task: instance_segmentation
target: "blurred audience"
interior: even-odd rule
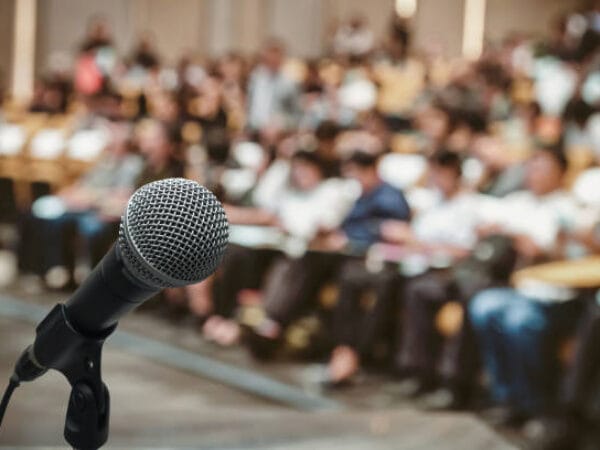
[[[144,32],[126,56],[117,51],[107,19],[93,18],[70,70],[47,71],[37,82],[28,111],[19,111],[1,94],[0,152],[9,164],[16,160],[25,171],[0,171],[1,202],[17,205],[18,214],[4,216],[18,228],[20,268],[44,277],[48,288],[69,287],[81,280],[115,238],[118,220],[133,189],[160,178],[185,176],[204,183],[222,199],[231,224],[230,244],[220,268],[210,279],[188,288],[167,290],[163,295],[171,306],[192,313],[205,338],[221,346],[243,342],[256,357],[267,358],[301,346],[304,354],[329,359],[323,382],[332,387],[348,385],[362,369],[385,370],[394,376],[396,391],[436,410],[472,407],[489,393],[487,416],[496,424],[525,425],[525,435],[542,448],[578,448],[560,444],[585,437],[598,421],[585,397],[600,389],[593,339],[598,335],[595,293],[600,283],[594,264],[600,245],[600,114],[600,14],[597,6],[564,14],[554,23],[546,40],[511,34],[501,43],[487,45],[479,60],[449,59],[435,52],[412,49],[410,20],[394,17],[381,43],[362,16],[335,25],[327,54],[310,60],[288,56],[283,42],[269,38],[255,57],[234,53],[208,58],[186,52],[172,68],[166,63],[152,34]],[[34,180],[30,202],[15,194],[15,182]],[[20,160],[25,148],[30,166]],[[578,344],[566,351],[570,339]]]

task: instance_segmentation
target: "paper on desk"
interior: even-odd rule
[[[65,141],[64,132],[59,129],[43,129],[36,134],[32,140],[30,148],[30,153],[32,157],[42,159],[54,159],[60,156],[65,146]]]
[[[285,237],[282,231],[277,228],[272,227],[249,225],[230,225],[229,230],[229,242],[235,244],[247,247],[278,247],[282,245]]]
[[[86,130],[78,130],[69,140],[68,145],[67,156],[70,158],[83,161],[94,161],[100,154],[108,144],[108,137],[106,131],[99,129],[88,129]]]
[[[0,155],[17,155],[22,149],[26,140],[26,133],[21,126],[10,124],[0,125]]]

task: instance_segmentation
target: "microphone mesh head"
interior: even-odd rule
[[[228,224],[224,209],[213,193],[194,181],[180,178],[172,178],[149,183],[137,190],[129,201],[126,212],[122,219],[118,242],[120,253],[127,268],[142,282],[155,288],[176,287],[199,282],[213,273],[220,262],[228,241]]]

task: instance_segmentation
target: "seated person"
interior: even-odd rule
[[[476,229],[480,196],[463,190],[461,179],[461,159],[456,153],[440,150],[432,156],[429,163],[429,177],[438,201],[428,209],[416,215],[411,224],[390,220],[381,224],[381,240],[399,245],[413,254],[430,254],[445,255],[451,259],[465,257],[476,242]],[[384,276],[385,272],[374,274],[363,264],[345,267],[340,277],[340,293],[334,321],[334,338],[336,345],[330,364],[330,374],[332,381],[339,383],[350,378],[358,368],[360,359],[368,355],[377,332],[381,330],[381,319],[394,314],[393,304],[397,285]],[[432,378],[436,368],[437,353],[435,342],[437,335],[434,324],[435,313],[448,298],[449,279],[446,271],[429,272],[408,282],[400,303],[406,307],[399,328],[401,338],[396,363],[398,370],[411,371],[412,375],[420,377],[419,382]],[[360,308],[361,293],[375,287],[377,301],[370,311]],[[357,327],[361,320],[372,320],[375,316],[375,323]],[[377,321],[377,311],[383,311]]]
[[[349,259],[363,256],[371,244],[380,240],[380,226],[387,220],[410,220],[410,210],[402,192],[380,179],[377,169],[378,158],[374,155],[361,152],[356,152],[343,163],[342,172],[346,178],[357,182],[360,187],[361,194],[338,229],[323,230],[313,241],[312,246],[313,250],[298,258],[281,258],[277,261],[272,275],[267,281],[264,291],[264,303],[266,319],[253,331],[274,343],[281,335],[283,329],[302,314],[317,296],[319,289],[328,281],[335,278],[340,267]]]
[[[100,260],[106,249],[105,235],[109,232],[114,235],[119,218],[129,197],[133,192],[143,167],[143,160],[131,150],[131,134],[130,125],[124,122],[116,122],[109,125],[110,141],[101,158],[91,170],[74,184],[58,192],[57,197],[43,197],[34,203],[31,217],[25,220],[22,239],[21,254],[25,259],[32,253],[40,250],[33,247],[34,235],[42,235],[47,245],[42,258],[47,282],[51,287],[62,287],[69,281],[74,263],[73,249],[75,244],[69,237],[73,228],[83,244],[82,253],[78,259],[86,259],[86,264],[81,267],[87,271]],[[27,266],[27,262],[23,260],[22,265]],[[85,276],[84,272],[76,278]]]
[[[161,122],[152,120],[148,120],[141,123],[137,132],[137,143],[140,152],[144,159],[144,168],[136,180],[136,187],[155,181],[167,178],[180,177],[184,176],[184,164],[181,158],[180,151],[181,137],[178,129]]]
[[[568,233],[568,247],[573,246],[578,249],[575,259],[570,259],[573,250],[566,252],[567,260],[533,266],[517,273],[514,278],[517,285],[527,279],[540,281],[548,286],[577,291],[582,303],[583,310],[574,335],[561,342],[557,352],[565,370],[556,396],[559,401],[551,414],[531,421],[531,425],[525,428],[525,436],[530,442],[533,449],[594,448],[600,437],[599,427],[600,419],[600,355],[597,343],[600,336],[600,292],[591,286],[600,285],[600,259],[598,255],[600,248],[600,224],[597,222],[589,226],[584,225],[581,229]]]
[[[583,319],[577,331],[574,361],[567,371],[564,386],[564,395],[561,402],[561,407],[557,416],[548,421],[543,429],[545,436],[541,436],[533,441],[544,441],[543,448],[567,448],[571,445],[580,448],[585,448],[584,443],[600,442],[600,433],[598,425],[600,420],[598,400],[600,399],[600,357],[598,343],[600,336],[600,305],[597,300],[599,294],[597,290],[594,295],[589,298],[583,314]],[[596,240],[595,247],[597,252],[600,247],[600,241]],[[548,432],[550,428],[554,432]]]
[[[470,368],[472,364],[464,348],[468,337],[462,333],[452,339],[444,340],[436,326],[436,315],[449,300],[460,300],[462,293],[457,290],[453,270],[446,268],[426,270],[423,274],[406,280],[399,299],[400,319],[397,336],[397,350],[394,367],[398,375],[407,377],[404,384],[404,393],[409,396],[422,394],[441,384],[449,389],[447,397],[447,407],[458,407],[465,399],[468,384],[472,374]],[[430,161],[430,175],[434,190],[438,195],[438,200],[416,218],[411,228],[391,225],[385,230],[388,240],[437,257],[445,258],[447,263],[464,259],[471,253],[477,242],[477,227],[482,219],[481,212],[485,199],[476,193],[466,190],[463,185],[460,158],[454,153],[442,150],[434,154]],[[448,359],[447,354],[456,355],[448,365],[440,362]]]
[[[231,223],[270,225],[281,229],[286,235],[291,237],[296,247],[304,247],[310,242],[319,229],[334,226],[340,222],[347,209],[347,194],[340,187],[339,180],[324,178],[324,166],[318,154],[306,151],[298,151],[293,155],[289,164],[284,160],[276,160],[264,176],[255,191],[255,203],[258,207],[242,207],[226,206]],[[214,316],[206,322],[204,327],[206,336],[210,339],[215,335],[225,334],[231,337],[226,343],[233,341],[234,333],[221,333],[214,328],[231,327],[232,323],[223,321],[222,318],[231,318],[237,306],[238,294],[244,289],[260,287],[263,277],[273,258],[281,252],[276,249],[256,249],[230,244],[215,280],[214,299]],[[266,184],[271,184],[267,189]]]
[[[558,340],[575,325],[580,307],[578,302],[570,301],[578,297],[576,293],[560,290],[549,291],[530,284],[524,284],[511,288],[496,288],[483,291],[473,298],[468,308],[470,319],[480,347],[482,361],[490,377],[490,389],[493,402],[500,407],[494,409],[492,419],[500,423],[519,425],[530,417],[547,413],[555,400],[557,367],[556,348]],[[521,259],[525,262],[532,262],[551,259],[557,255],[557,240],[566,223],[572,224],[578,213],[573,197],[562,189],[567,163],[561,147],[538,148],[528,162],[526,169],[526,190],[514,193],[505,198],[492,227],[494,232],[510,236]]]

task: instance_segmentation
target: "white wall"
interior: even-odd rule
[[[585,1],[580,0],[487,0],[486,21],[486,38],[492,41],[498,41],[513,31],[525,32],[538,36],[547,34],[551,23],[560,14],[570,10]]]
[[[142,30],[150,30],[156,35],[159,53],[166,59],[173,62],[186,50],[203,51],[209,34],[208,26],[208,2],[201,0],[178,0],[174,1],[156,0],[133,0],[133,36]],[[220,0],[224,2],[232,0]]]
[[[325,47],[328,28],[335,19],[345,19],[358,12],[365,16],[378,37],[383,37],[387,31],[395,0],[71,0],[38,0],[37,68],[44,68],[50,54],[57,51],[73,52],[81,41],[89,19],[98,13],[107,17],[111,23],[119,50],[126,53],[130,51],[138,32],[149,29],[156,35],[160,52],[166,60],[173,61],[186,49],[201,53],[219,54],[226,50],[255,51],[266,36],[278,36],[286,42],[292,53],[307,56],[317,56]],[[541,32],[546,31],[550,19],[558,13],[584,0],[487,0],[485,36],[495,40],[514,30]],[[414,23],[414,44],[418,47],[434,45],[451,55],[459,55],[462,47],[464,0],[419,0]],[[2,12],[15,0],[0,0],[0,66],[6,57],[6,47],[1,38],[7,28],[2,26],[7,17]]]
[[[391,16],[394,10],[394,0],[323,0],[327,23],[333,20],[344,20],[349,18],[357,13],[364,16],[377,36],[381,38],[388,32]]]
[[[447,55],[457,56],[461,54],[462,46],[462,38],[464,7],[464,0],[418,0],[417,12],[416,12],[413,25],[414,35],[413,44],[420,49],[425,47],[438,49]]]
[[[73,54],[81,43],[90,20],[95,16],[105,16],[110,23],[115,35],[118,36],[117,43],[119,50],[123,51],[128,48],[133,37],[132,20],[132,4],[124,0],[38,0],[37,66],[38,70],[47,68],[48,60],[54,53],[59,52]]]
[[[218,54],[228,50],[254,51],[267,36],[275,36],[284,40],[292,53],[305,56],[317,56],[324,48],[327,27],[333,18],[346,18],[358,12],[364,15],[379,37],[386,33],[394,0],[175,0],[38,0],[38,69],[46,66],[49,55],[55,52],[73,52],[81,42],[90,19],[97,15],[105,16],[111,24],[119,51],[126,53],[130,51],[137,33],[148,29],[154,31],[161,54],[168,60],[172,60],[185,49],[213,54]]]
[[[151,0],[38,0],[38,69],[42,69],[46,66],[49,56],[55,52],[74,52],[81,43],[89,21],[96,16],[106,17],[111,26],[118,50],[124,54],[128,54],[135,43],[136,36],[143,31],[150,30],[155,35],[159,51],[164,58],[172,62],[185,50],[202,51],[207,40],[208,33],[206,24],[210,22],[207,17],[206,10],[208,6],[208,0],[179,0],[175,1]]]
[[[267,25],[269,35],[282,39],[291,53],[300,55],[315,56],[321,54],[324,29],[324,9],[322,0],[269,0]]]

